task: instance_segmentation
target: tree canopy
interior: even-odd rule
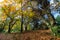
[[[4,31],[5,30],[6,32],[11,33],[11,30],[13,32],[12,30],[14,30],[16,32],[15,30],[18,30],[19,33],[19,31],[22,32],[26,30],[27,31],[27,30],[35,30],[35,29],[50,29],[51,27],[54,27],[56,23],[56,19],[54,17],[51,12],[52,12],[52,10],[58,10],[59,7],[60,6],[60,2],[57,2],[57,1],[53,3],[50,3],[50,1],[47,0],[4,0],[4,1],[0,2],[0,23],[2,26],[0,26],[2,31]],[[55,4],[57,4],[55,5]],[[60,10],[59,10],[60,11]],[[3,26],[3,27],[2,27]]]

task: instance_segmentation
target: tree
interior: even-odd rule
[[[2,4],[4,5],[0,8],[2,8],[3,15],[4,13],[5,20],[4,21],[8,18],[10,18],[9,26],[8,31],[8,33],[10,33],[11,29],[16,22],[17,20],[14,18],[19,15],[20,8],[19,10],[18,8],[22,7],[20,5],[22,4],[18,4],[14,3],[13,5],[13,0],[11,3],[7,3],[7,6],[6,4]],[[8,1],[7,0],[7,2],[8,2]],[[17,5],[18,5],[18,6],[17,7]],[[5,18],[5,16],[6,16],[6,17]],[[4,19],[4,18],[3,17],[3,19]]]
[[[53,15],[52,15],[49,7],[50,5],[48,1],[46,0],[45,1],[43,0],[38,1],[40,0],[32,0],[28,2],[27,0],[28,6],[27,4],[23,4],[27,6],[23,6],[26,7],[30,6],[32,9],[32,10],[35,14],[32,19],[33,19],[34,23],[35,22],[34,26],[35,24],[34,28],[35,26],[38,27],[38,22],[37,24],[38,21],[36,20],[40,20],[39,19],[44,21],[42,22],[47,24],[45,25],[51,25],[52,27],[55,23],[55,20]],[[48,21],[46,21],[44,17],[43,17],[46,13],[48,17]],[[41,6],[42,7],[39,6],[40,4]],[[29,4],[29,2],[30,2],[30,3]],[[49,24],[49,23],[50,23],[51,24]]]
[[[54,26],[56,23],[54,16],[51,14],[51,11],[50,6],[51,6],[49,1],[47,0],[9,0],[11,1],[5,0],[7,1],[3,1],[5,2],[1,4],[4,4],[1,6],[2,10],[3,11],[1,11],[4,16],[2,16],[2,19],[5,19],[2,21],[6,21],[8,17],[9,19],[8,25],[9,23],[8,27],[9,27],[8,29],[8,33],[10,33],[13,26],[14,28],[15,23],[19,20],[21,24],[20,25],[21,30],[19,31],[23,32],[25,29],[27,31],[29,23],[30,24],[34,25],[33,26],[32,30],[33,28],[33,30],[37,29],[41,28],[40,29],[43,28],[41,29],[45,29],[45,26],[47,28],[51,27],[50,28]],[[44,16],[47,15],[47,18]],[[39,24],[39,22],[40,22],[40,23]]]

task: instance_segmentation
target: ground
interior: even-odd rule
[[[60,40],[60,38],[59,38],[52,36],[50,30],[36,30],[34,31],[29,31],[21,33],[16,33],[4,34],[1,33],[0,36],[0,40]]]

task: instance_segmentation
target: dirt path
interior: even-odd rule
[[[37,30],[35,31],[31,31],[25,32],[18,34],[20,33],[16,33],[6,34],[0,34],[0,40],[60,40],[60,38],[55,38],[52,36],[51,35],[49,30]]]

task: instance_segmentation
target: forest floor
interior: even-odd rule
[[[14,33],[6,34],[0,33],[0,40],[60,40],[60,38],[59,38],[52,36],[50,30],[37,30],[33,31],[29,31],[21,33]]]

